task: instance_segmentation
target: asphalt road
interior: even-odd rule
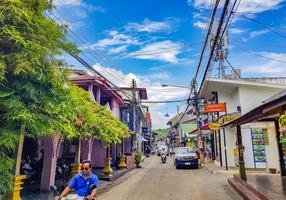
[[[160,164],[160,157],[152,156],[153,157],[146,158],[141,169],[137,169],[136,173],[122,183],[115,186],[113,188],[97,197],[98,200],[183,200],[187,199],[200,200],[241,200],[234,190],[227,184],[227,176],[220,174],[212,174],[205,169],[187,170],[176,170],[173,164],[173,160],[168,159],[166,164]]]

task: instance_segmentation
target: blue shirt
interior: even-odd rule
[[[85,179],[83,174],[82,173],[78,173],[80,174],[75,175],[72,179],[68,186],[69,188],[74,189],[76,194],[82,197],[87,195],[91,194],[91,190],[89,188],[90,185],[95,184],[97,189],[99,185],[99,181],[97,176],[96,175],[91,173],[88,177],[89,178]]]

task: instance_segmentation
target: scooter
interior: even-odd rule
[[[88,195],[87,195],[83,197],[79,196],[76,194],[70,194],[65,197],[60,198],[62,197],[60,197],[59,200],[84,200],[86,199]],[[60,196],[60,192],[59,194],[58,189],[56,186],[51,186],[50,189],[51,190],[55,192],[58,196]],[[93,184],[89,186],[89,189],[93,190],[94,188],[95,190],[96,186],[97,185]]]
[[[162,163],[166,163],[167,157],[166,153],[161,153],[161,159]]]

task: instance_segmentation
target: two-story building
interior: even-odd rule
[[[225,103],[226,108],[226,112],[214,113],[212,117],[218,122],[226,123],[228,118],[232,119],[246,113],[252,109],[262,104],[264,100],[268,99],[269,97],[286,88],[286,85],[262,82],[258,82],[245,80],[222,79],[210,78],[204,82],[200,91],[199,96],[213,103]],[[265,169],[274,168],[279,169],[279,159],[277,145],[277,140],[275,134],[275,128],[272,123],[262,122],[257,123],[251,123],[241,126],[242,130],[242,140],[244,147],[245,168],[256,168]],[[226,126],[226,127],[221,126],[220,130],[214,131],[214,136],[216,164],[227,168],[236,166],[237,162],[236,133],[235,127]]]

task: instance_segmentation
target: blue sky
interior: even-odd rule
[[[188,90],[176,88],[161,88],[160,84],[165,83],[179,85],[188,85],[194,75],[202,45],[210,13],[210,0],[115,0],[111,1],[101,0],[54,0],[56,7],[54,13],[63,21],[68,24],[71,30],[85,42],[87,46],[79,46],[82,50],[82,55],[89,63],[111,80],[121,86],[128,84],[133,77],[141,87],[147,87],[150,100],[162,100],[183,99],[187,96]],[[229,52],[228,59],[234,67],[241,68],[243,77],[264,76],[283,76],[286,71],[286,0],[242,0],[236,12],[261,22],[282,35],[275,34],[267,28],[236,15],[233,19],[229,31]],[[176,111],[176,104],[149,105],[152,112],[154,128],[164,127],[167,120],[163,115],[167,112],[172,116]],[[67,63],[83,70],[83,68],[79,63],[68,56],[63,56]],[[251,51],[261,56],[255,55],[237,48],[240,47]],[[179,102],[181,112],[186,105]],[[92,50],[96,55],[91,56],[88,52]],[[213,73],[214,77],[217,73],[214,67]],[[277,62],[269,59],[281,61]]]

